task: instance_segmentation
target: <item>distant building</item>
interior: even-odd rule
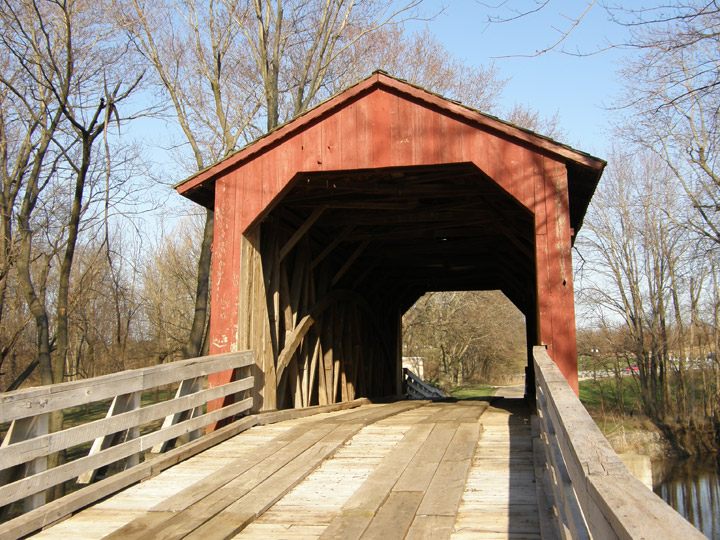
[[[402,356],[402,367],[410,370],[421,379],[424,379],[424,372],[423,357],[408,357]]]

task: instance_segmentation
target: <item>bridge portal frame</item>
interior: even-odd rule
[[[401,316],[424,292],[435,290],[501,289],[526,316],[528,352],[528,388],[533,388],[532,346],[544,344],[573,389],[578,392],[571,247],[606,162],[378,72],[206,170],[175,186],[179,193],[215,211],[210,332],[210,354],[249,349],[255,351],[255,403],[258,410],[346,401],[356,397],[400,393],[401,380]],[[212,376],[210,384],[223,384],[234,376],[229,372]]]

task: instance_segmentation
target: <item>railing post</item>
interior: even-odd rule
[[[203,377],[188,379],[182,381],[176,392],[175,399],[200,391],[203,385]],[[189,418],[193,418],[202,414],[202,407],[197,407],[190,411],[184,411],[167,416],[162,425],[161,430],[172,426]],[[151,453],[162,453],[172,444],[176,441],[174,439],[166,441],[155,446],[151,449]],[[188,434],[190,440],[196,439],[202,435],[202,430],[195,430]]]
[[[103,450],[126,440],[130,440],[138,437],[139,433],[139,427],[135,426],[123,432],[108,435],[95,439],[89,452],[88,456],[94,455]],[[106,419],[122,413],[131,411],[139,408],[141,403],[141,391],[117,396],[113,400],[111,405],[106,415]],[[94,481],[100,469],[94,469],[84,473],[77,478],[77,484],[88,484]],[[126,467],[131,467],[139,463],[139,454],[134,454],[126,459]]]

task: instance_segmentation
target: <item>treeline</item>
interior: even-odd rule
[[[182,358],[190,327],[196,282],[197,255],[202,231],[202,220],[196,216],[183,219],[157,244],[147,248],[120,243],[122,239],[112,236],[108,244],[99,239],[77,246],[68,295],[67,330],[67,345],[62,380],[75,380],[164,362]],[[22,383],[36,385],[41,383],[37,362],[37,330],[16,281],[16,273],[10,272],[3,307],[1,383],[3,391],[14,389]],[[48,264],[45,297],[51,313],[55,313],[56,269]],[[51,355],[57,355],[56,325],[54,317],[49,317]]]
[[[638,51],[622,72],[626,95],[616,105],[622,117],[615,127],[617,145],[611,152],[608,169],[594,198],[576,246],[579,254],[578,299],[588,331],[580,352],[608,364],[617,377],[623,369],[633,376],[643,413],[663,428],[679,448],[694,454],[720,448],[720,363],[720,265],[720,178],[718,174],[720,85],[720,10],[715,3],[687,2],[652,10],[618,11],[619,19],[632,28],[631,44]]]
[[[524,376],[524,368],[527,364],[527,354],[524,315],[499,291],[430,292],[418,300],[403,317],[403,357],[422,358],[425,379],[438,384],[445,389],[469,383],[486,382],[493,384],[511,384]]]
[[[405,32],[403,21],[437,15],[418,0],[369,2],[297,0],[269,3],[234,0],[149,0],[0,0],[0,255],[0,392],[25,384],[49,384],[177,358],[196,356],[206,352],[213,214],[181,203],[169,186],[206,167],[378,69],[466,104],[557,136],[556,126],[522,104],[509,111],[498,110],[497,100],[505,84],[492,66],[472,66],[452,56],[429,31]]]

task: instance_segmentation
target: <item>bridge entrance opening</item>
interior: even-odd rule
[[[460,397],[472,394],[481,383],[497,386],[524,384],[527,352],[525,317],[499,290],[489,291],[446,291],[425,293],[403,316],[403,368],[411,371],[417,376],[444,389],[457,389]]]
[[[401,317],[427,290],[457,291],[437,298],[472,298],[461,291],[499,289],[524,312],[536,312],[533,214],[471,162],[442,165],[296,174],[281,198],[249,228],[245,245],[249,256],[241,255],[241,261],[249,261],[257,245],[257,264],[251,272],[262,273],[265,291],[251,285],[265,300],[269,323],[263,355],[272,352],[266,363],[276,369],[262,372],[266,382],[274,376],[276,407],[303,406],[349,400],[356,396],[396,395],[402,392],[401,347]],[[250,309],[244,319],[241,311],[240,328],[253,328]]]

